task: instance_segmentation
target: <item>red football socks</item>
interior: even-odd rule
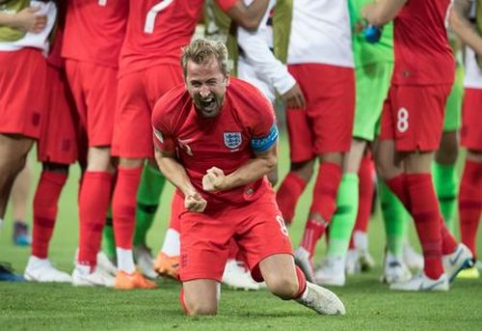
[[[320,164],[319,170],[313,194],[313,202],[311,208],[311,213],[317,213],[329,224],[336,209],[336,203],[338,188],[340,184],[342,176],[342,170],[339,165],[332,163],[325,162]]]
[[[476,239],[477,231],[480,220],[482,208],[482,163],[475,162],[470,160],[466,160],[459,194],[459,210],[460,220],[461,240],[471,251],[475,259],[476,253]]]
[[[406,181],[411,207],[410,211],[414,219],[417,232],[419,237],[423,252],[424,260],[424,271],[427,277],[434,279],[438,279],[444,271],[442,264],[442,229],[441,216],[432,180],[431,174],[406,174]]]
[[[307,184],[303,179],[293,172],[289,172],[278,189],[276,197],[278,205],[285,221],[288,225],[292,223],[297,203],[299,198],[303,192]]]
[[[120,168],[119,166],[117,182],[113,198],[113,205],[112,203],[113,213],[114,227],[116,246],[127,250],[131,250],[133,245],[133,238],[135,227],[136,198],[138,187],[140,183],[142,171],[142,167],[134,168]]]
[[[67,173],[63,173],[43,170],[36,191],[33,203],[33,230],[32,251],[32,255],[42,259],[47,258],[49,245],[55,225],[57,214],[59,197],[67,179]]]
[[[358,174],[359,178],[359,207],[355,224],[354,231],[361,231],[366,233],[371,212],[373,195],[375,187],[373,176],[373,162],[370,154],[367,154],[362,160]]]
[[[103,227],[106,219],[107,211],[111,196],[112,174],[105,172],[100,172],[86,171],[83,178],[79,201],[80,238],[79,241],[79,251],[78,260],[79,264],[89,265],[93,268],[96,264],[96,257],[100,247]]]

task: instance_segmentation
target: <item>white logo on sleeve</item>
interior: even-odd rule
[[[407,109],[405,108],[400,108],[397,114],[397,130],[401,133],[405,133],[409,128],[409,113]]]
[[[164,144],[164,139],[162,134],[159,130],[155,129],[154,128],[154,133],[157,139],[163,144]]]

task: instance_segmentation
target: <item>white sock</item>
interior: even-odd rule
[[[366,233],[362,231],[354,231],[353,236],[354,245],[356,249],[363,250],[367,250],[368,248],[368,238],[367,233]]]
[[[179,256],[180,254],[180,236],[179,232],[173,229],[169,228],[166,233],[163,245],[160,251],[170,257],[175,256]]]
[[[135,271],[135,267],[133,258],[133,254],[132,250],[124,249],[117,247],[116,246],[117,260],[117,264],[118,270],[121,270],[129,274],[131,274]]]
[[[308,283],[307,281],[305,289],[300,298],[302,300],[306,300],[308,295]]]
[[[92,274],[92,270],[91,266],[87,265],[78,264],[77,262],[75,269],[82,275],[85,276],[90,274],[91,272]]]

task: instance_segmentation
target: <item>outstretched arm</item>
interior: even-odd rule
[[[192,184],[184,168],[174,157],[173,153],[162,151],[156,146],[155,151],[155,157],[159,168],[167,179],[183,193],[185,198],[185,208],[190,211],[195,212],[203,212],[207,203],[197,191]]]
[[[450,24],[454,32],[460,37],[462,41],[475,51],[479,56],[482,56],[482,36],[478,32],[476,28],[469,20],[469,13],[471,4],[470,0],[455,0],[452,7],[450,14],[449,19]]]
[[[408,0],[378,0],[368,4],[364,7],[362,11],[362,15],[371,25],[378,26],[382,26],[393,20],[396,16],[400,10],[405,4]]]

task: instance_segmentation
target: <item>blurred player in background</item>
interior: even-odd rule
[[[444,22],[450,1],[438,1],[432,0],[421,2],[401,0],[385,1],[367,4],[363,9],[362,14],[371,25],[380,26],[394,19],[395,35],[394,43],[395,57],[395,69],[388,97],[384,106],[380,139],[376,154],[378,173],[400,200],[413,217],[424,255],[424,272],[405,282],[391,284],[390,289],[409,291],[448,291],[449,284],[460,270],[468,263],[472,256],[466,246],[457,243],[444,224],[439,208],[430,172],[434,154],[439,145],[442,133],[444,108],[455,77],[455,61],[451,51]],[[439,66],[447,69],[443,71],[438,70]]]
[[[39,160],[42,164],[42,170],[33,201],[33,230],[32,251],[25,270],[24,276],[28,281],[47,282],[73,282],[70,275],[57,269],[50,263],[48,251],[56,222],[59,198],[68,177],[69,165],[75,162],[78,158],[78,145],[79,139],[74,122],[78,123],[74,104],[65,73],[64,60],[60,57],[66,11],[66,2],[60,2],[58,20],[53,47],[47,59],[47,78],[46,115],[42,124],[42,131],[37,145],[38,149],[37,154]]]
[[[318,160],[320,165],[316,179],[312,202],[300,247],[295,250],[295,257],[309,281],[314,281],[313,259],[316,245],[330,222],[336,209],[336,199],[343,172],[342,166],[344,158],[350,147],[353,125],[355,101],[355,84],[353,54],[351,47],[351,36],[349,14],[347,1],[308,0],[295,0],[293,4],[293,9],[287,22],[290,28],[287,62],[289,70],[300,86],[306,100],[306,109],[288,108],[286,114],[290,147],[290,171],[283,181],[277,193],[277,201],[287,224],[292,223],[297,202],[313,174],[314,163]]]
[[[466,148],[466,156],[459,194],[459,212],[461,240],[471,251],[475,262],[477,258],[476,243],[476,237],[482,211],[482,126],[480,116],[480,106],[482,102],[482,5],[481,1],[465,0],[455,0],[450,17],[450,22],[453,29],[458,35],[466,46],[464,59],[466,74],[464,83],[465,91],[463,110],[463,121],[461,133],[461,145]],[[470,278],[479,278],[479,272],[477,268],[473,267],[463,272],[463,276]]]
[[[120,50],[125,33],[128,11],[128,1],[86,0],[69,0],[68,5],[62,53],[62,57],[66,58],[66,73],[79,116],[82,129],[86,134],[88,143],[87,166],[82,179],[79,200],[79,220],[80,226],[79,249],[73,274],[73,284],[77,286],[113,286],[114,278],[98,267],[97,258],[108,208],[114,181],[114,169],[111,163],[111,146],[116,103],[118,64]]]
[[[43,2],[24,0],[0,1],[0,91],[0,155],[0,225],[3,221],[7,204],[13,183],[19,172],[24,168],[27,155],[34,142],[40,136],[41,124],[45,112],[46,62],[44,56],[48,51],[49,46],[48,39],[54,25],[57,11],[53,1]],[[22,280],[14,275],[8,267],[1,264],[0,269],[0,280]]]

